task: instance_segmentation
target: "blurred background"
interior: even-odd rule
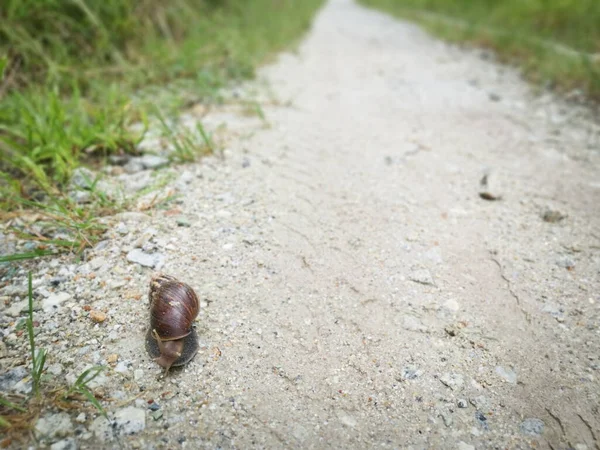
[[[360,0],[361,3],[418,22],[435,35],[456,42],[461,42],[493,49],[502,61],[516,64],[523,68],[524,74],[539,85],[566,92],[578,90],[588,98],[600,99],[600,1],[594,0]]]
[[[208,104],[219,101],[218,90],[229,83],[253,77],[256,68],[284,48],[291,48],[300,40],[324,0],[32,0],[3,0],[0,4],[0,212],[28,210],[49,211],[66,227],[85,234],[82,245],[92,241],[93,232],[87,225],[92,217],[109,214],[123,207],[99,195],[97,201],[81,209],[63,192],[75,169],[81,165],[100,165],[112,154],[133,153],[142,135],[133,132],[130,125],[176,114],[192,100]],[[518,66],[535,87],[550,89],[588,100],[600,100],[600,0],[356,0],[362,4],[420,24],[433,35],[461,44],[493,49],[501,60]],[[190,151],[184,159],[194,157]]]

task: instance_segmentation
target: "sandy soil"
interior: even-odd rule
[[[582,110],[548,96],[534,96],[513,70],[501,67],[480,52],[460,50],[430,38],[417,27],[365,9],[348,0],[330,0],[296,55],[286,54],[261,72],[281,104],[264,108],[270,126],[231,143],[224,162],[215,157],[179,170],[189,174],[179,208],[192,226],[177,226],[174,217],[158,210],[148,218],[126,213],[110,241],[90,255],[85,269],[98,275],[64,287],[80,305],[94,298],[108,315],[106,323],[72,320],[77,339],[56,335],[67,342],[51,362],[62,366],[69,380],[89,358],[104,361],[113,354],[127,363],[100,383],[107,397],[125,400],[105,403],[113,418],[142,411],[140,428],[111,435],[92,410],[71,425],[78,433],[63,440],[82,448],[218,448],[424,448],[472,449],[505,448],[600,449],[600,132]],[[202,299],[202,311],[196,324],[202,348],[192,363],[162,379],[160,368],[145,354],[143,340],[147,324],[147,304],[125,295],[132,290],[145,294],[152,270],[127,262],[126,251],[144,234],[166,256],[161,269],[193,285]],[[125,276],[127,286],[98,284]],[[147,409],[149,398],[160,404],[160,414]],[[96,336],[86,340],[85,330]]]

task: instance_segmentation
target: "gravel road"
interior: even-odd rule
[[[199,164],[163,169],[178,174],[170,186],[184,194],[175,204],[149,213],[129,212],[113,218],[105,240],[79,264],[67,259],[42,262],[33,277],[40,302],[38,342],[49,350],[49,374],[72,382],[85,367],[102,363],[111,368],[92,383],[110,413],[111,425],[91,408],[73,411],[45,410],[37,426],[37,437],[53,448],[282,448],[530,449],[600,449],[600,129],[583,109],[544,94],[535,96],[514,70],[496,64],[485,52],[462,50],[432,39],[417,27],[360,7],[349,0],[331,0],[316,19],[313,29],[295,54],[285,54],[259,74],[279,101],[264,107],[269,127],[252,117],[234,115],[228,126],[241,137],[230,140],[224,158],[208,157]],[[202,301],[196,325],[202,348],[193,362],[166,377],[144,351],[148,281],[157,268],[193,285]],[[26,342],[14,329],[25,282],[4,288],[5,303],[16,306],[4,316],[3,370],[20,371]]]

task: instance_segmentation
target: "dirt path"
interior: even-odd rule
[[[136,214],[122,216],[125,232],[116,228],[113,242],[97,249],[86,269],[116,279],[127,275],[127,286],[86,281],[71,293],[92,292],[110,316],[106,326],[95,325],[96,340],[85,339],[85,329],[73,323],[69,342],[84,341],[86,351],[65,345],[56,362],[74,375],[88,356],[102,360],[115,353],[124,364],[101,385],[109,399],[139,397],[124,415],[145,409],[149,398],[160,403],[160,415],[147,409],[142,431],[119,439],[126,448],[369,448],[505,448],[600,449],[600,171],[599,132],[579,111],[548,98],[533,98],[514,72],[482,59],[478,52],[465,52],[435,41],[417,28],[343,0],[332,0],[323,10],[297,55],[286,55],[262,72],[278,98],[291,105],[265,108],[270,127],[232,145],[224,162],[214,158],[186,169],[185,196],[179,206],[192,225],[176,227],[175,218],[159,212],[146,222]],[[147,302],[131,300],[126,291],[145,292],[150,272],[127,262],[125,253],[143,235],[151,236],[145,240],[166,255],[163,270],[191,283],[202,296],[203,308],[197,325],[203,347],[192,363],[165,380],[143,349]],[[82,449],[116,445],[101,421],[88,414],[75,441]],[[498,202],[481,199],[482,190],[503,197]],[[484,189],[479,182],[487,172],[490,186]]]

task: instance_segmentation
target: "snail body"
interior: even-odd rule
[[[198,350],[197,335],[192,325],[199,312],[199,301],[197,295],[191,287],[169,275],[160,274],[153,277],[150,284],[149,298],[150,302],[150,326],[146,335],[146,349],[159,365],[168,371],[170,367],[184,365],[192,359]]]

